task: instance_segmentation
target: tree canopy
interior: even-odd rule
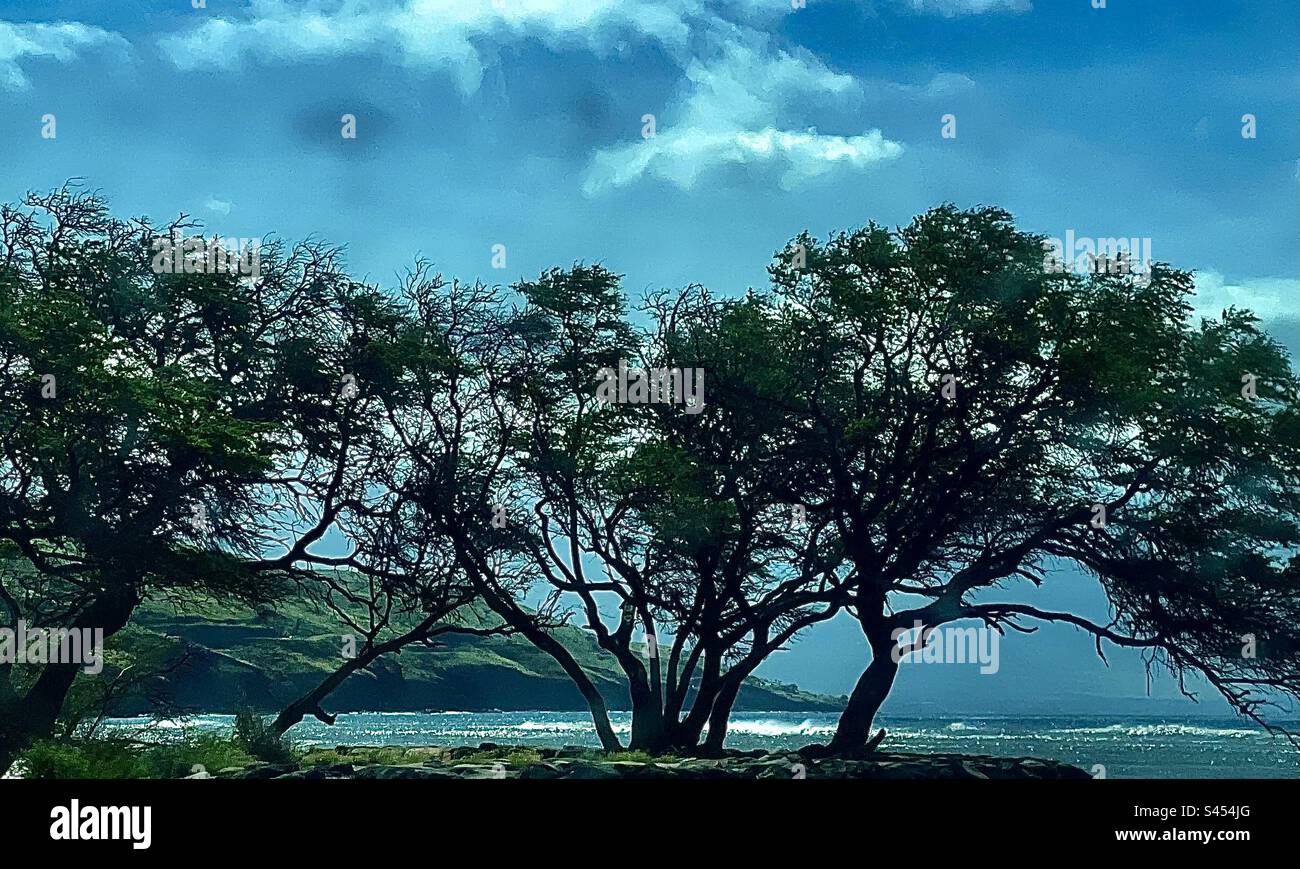
[[[338,251],[316,243],[264,246],[258,276],[152,269],[151,243],[185,225],[115,220],[98,197],[66,188],[0,212],[0,542],[28,567],[0,576],[5,622],[120,629],[146,597],[215,594],[269,602],[289,583],[313,586],[337,606],[342,631],[360,637],[359,653],[279,717],[279,730],[323,711],[333,687],[380,656],[448,630],[519,633],[556,661],[586,699],[603,746],[620,747],[607,710],[626,701],[633,709],[632,748],[719,752],[739,687],[763,661],[815,624],[845,611],[857,619],[872,651],[828,751],[861,752],[897,673],[901,630],[975,619],[990,630],[1031,631],[1038,621],[1069,624],[1110,645],[1145,650],[1150,664],[1209,681],[1240,713],[1267,725],[1265,706],[1300,696],[1300,424],[1294,363],[1246,310],[1195,317],[1192,275],[1172,267],[1070,274],[1049,261],[1042,238],[1019,230],[1004,210],[939,206],[897,230],[870,224],[820,241],[803,232],[773,258],[770,286],[724,295],[695,286],[628,299],[616,272],[582,263],[504,288],[444,279],[422,263],[392,290],[349,279]],[[0,767],[27,741],[50,732],[77,668],[53,665],[26,676],[0,664]],[[1111,604],[1105,623],[1024,603],[1014,585],[1042,586],[1069,563],[1096,577]],[[627,698],[606,698],[555,630],[571,622],[585,627],[627,684]]]

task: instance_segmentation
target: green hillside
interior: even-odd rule
[[[162,603],[146,603],[134,615],[131,632],[134,641],[161,642],[189,651],[187,666],[168,680],[169,693],[179,707],[195,712],[226,713],[247,707],[272,712],[316,685],[340,661],[341,631],[330,613],[300,598],[255,610],[244,607],[187,604],[180,610]],[[369,669],[353,675],[324,705],[332,712],[383,711],[586,710],[580,695],[553,660],[522,638],[447,634],[438,638],[438,648],[413,647],[375,662]],[[753,679],[742,689],[736,707],[741,710],[834,710],[842,707],[842,700],[800,691],[797,687]],[[556,634],[595,678],[612,709],[628,709],[625,689],[611,660],[601,652],[588,632],[568,627]],[[142,714],[150,711],[145,700],[128,700],[122,714]]]

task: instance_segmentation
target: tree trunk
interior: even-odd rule
[[[874,718],[890,691],[896,677],[899,664],[893,659],[895,643],[893,638],[877,636],[871,640],[872,652],[872,661],[857,683],[839,720],[837,728],[829,747],[834,754],[855,754],[867,749]]]
[[[622,746],[612,727],[604,699],[596,685],[569,651],[536,623],[529,613],[524,612],[501,590],[492,581],[493,572],[482,559],[476,556],[463,539],[457,538],[455,547],[458,560],[475,580],[475,585],[481,594],[485,604],[538,649],[554,659],[574,683],[588,705],[598,737],[605,751],[620,751]]]
[[[641,682],[639,670],[627,673],[633,708],[632,726],[629,748],[633,750],[642,750],[657,755],[667,748],[669,734],[665,712],[661,668],[656,646],[648,661],[648,685]],[[652,628],[647,625],[647,635],[652,636]]]
[[[6,772],[18,755],[35,740],[50,737],[53,733],[68,693],[78,673],[85,666],[80,663],[46,664],[30,688],[19,700],[12,690],[4,692],[4,701],[0,706],[0,774]],[[138,598],[131,594],[122,594],[98,599],[67,627],[71,629],[102,629],[105,641],[124,627],[138,603]]]
[[[12,708],[0,709],[0,772],[6,771],[18,754],[35,740],[48,737],[52,735],[66,697],[82,664],[57,664],[45,666],[33,686]]]
[[[603,750],[612,752],[622,750],[622,745],[612,727],[605,702],[596,685],[569,651],[546,631],[540,628],[527,613],[523,612],[489,588],[481,585],[484,602],[537,648],[552,657],[571,679],[587,703]]]
[[[666,735],[662,710],[649,692],[634,689],[632,693],[632,718],[631,733],[628,748],[632,750],[646,751],[652,754],[660,753],[665,747]]]
[[[448,614],[444,612],[428,616],[418,625],[407,632],[386,642],[369,646],[347,661],[312,690],[284,708],[275,719],[273,726],[276,732],[282,735],[309,715],[329,725],[333,725],[337,716],[326,713],[320,704],[330,695],[350,676],[357,671],[365,668],[382,656],[391,652],[400,652],[402,648],[412,643],[425,640],[435,632],[439,620]]]
[[[680,723],[673,726],[670,740],[672,747],[691,752],[698,748],[703,730],[708,721],[714,701],[722,687],[721,666],[721,656],[710,650],[705,653],[703,672],[695,694],[691,701],[690,711]],[[689,681],[684,679],[681,688],[683,695],[690,690]]]
[[[745,678],[728,678],[726,684],[714,699],[709,719],[708,734],[704,746],[705,755],[711,757],[720,757],[723,752],[724,742],[727,734],[731,712]]]
[[[577,687],[587,703],[602,747],[606,751],[618,751],[622,749],[622,745],[612,727],[605,702],[597,687],[568,650],[546,632],[530,624],[528,628],[520,628],[521,632],[536,646],[557,661]]]

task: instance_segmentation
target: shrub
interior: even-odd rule
[[[24,777],[32,779],[110,779],[137,778],[137,757],[127,742],[115,740],[100,740],[69,742],[42,740],[35,743],[22,754],[21,759]]]
[[[68,741],[44,740],[35,743],[22,754],[17,767],[25,779],[139,779],[180,778],[190,775],[197,765],[212,773],[228,767],[247,766],[254,758],[232,740],[211,734],[195,734],[178,740],[149,744],[131,740],[108,737]]]
[[[275,731],[268,719],[251,710],[243,710],[236,714],[234,729],[234,740],[236,744],[254,758],[263,762],[280,764],[289,763],[294,760],[294,752],[288,739]]]

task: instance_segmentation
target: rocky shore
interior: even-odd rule
[[[255,764],[247,767],[198,772],[190,778],[272,779],[682,779],[1011,779],[1034,780],[1091,778],[1084,770],[1065,763],[1040,759],[951,754],[913,754],[877,752],[860,759],[813,757],[817,752],[729,752],[721,758],[650,757],[631,752],[609,755],[583,747],[548,748],[506,747],[486,743],[477,747],[435,748],[383,748],[348,746],[310,753],[294,764]]]

